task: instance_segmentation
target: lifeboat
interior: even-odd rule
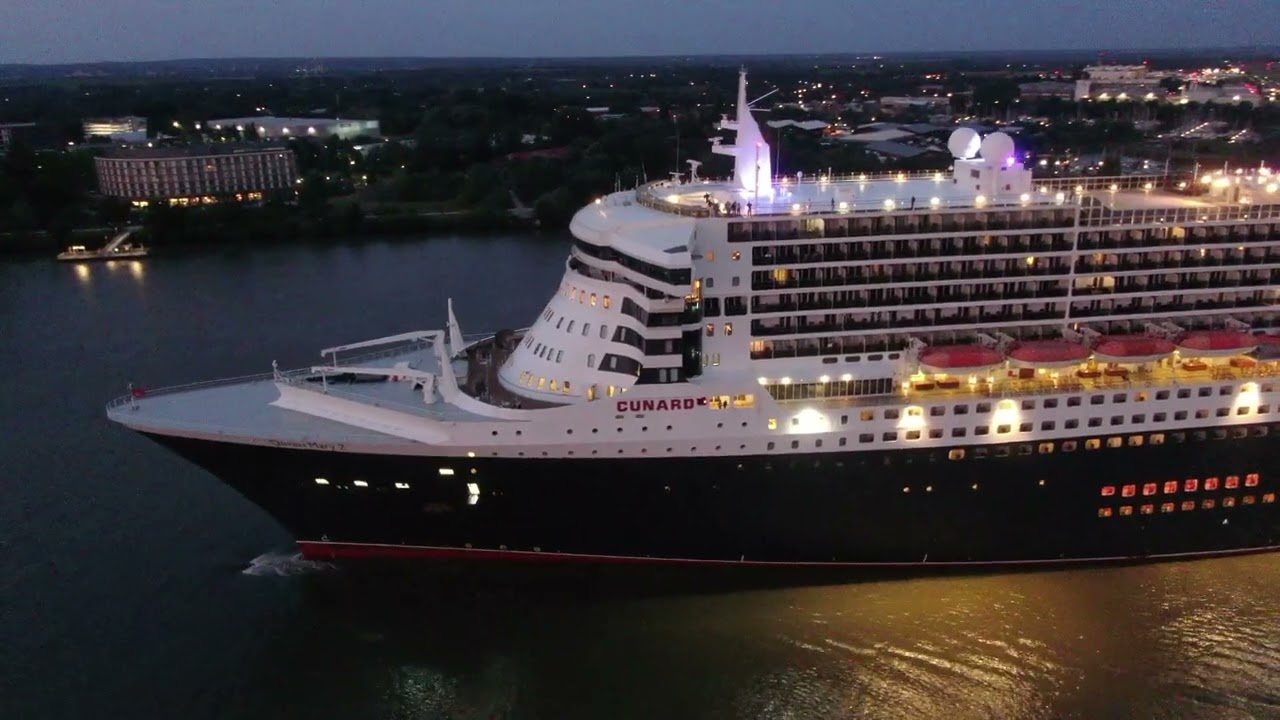
[[[1109,363],[1143,363],[1156,361],[1171,355],[1175,348],[1174,343],[1166,339],[1148,335],[1126,335],[1124,336],[1102,336],[1093,347],[1093,353],[1098,361]]]
[[[1208,331],[1196,331],[1185,333],[1175,340],[1176,347],[1186,356],[1200,357],[1213,356],[1230,356],[1251,352],[1259,346],[1259,339],[1245,332],[1229,330],[1212,330]]]
[[[1004,360],[1004,355],[996,350],[978,345],[932,346],[919,353],[918,361],[923,371],[937,373],[966,373],[989,369],[1001,364]]]
[[[1087,360],[1092,353],[1091,349],[1084,345],[1063,340],[1036,340],[1017,343],[1009,350],[1008,356],[1014,365],[1031,368],[1059,368],[1078,364]]]

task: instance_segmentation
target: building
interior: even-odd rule
[[[126,116],[111,118],[90,118],[82,121],[84,137],[114,137],[120,135],[140,133],[145,133],[147,126],[147,118],[135,116]]]
[[[951,99],[944,97],[918,97],[896,96],[886,96],[879,99],[878,104],[882,112],[889,114],[894,114],[909,110],[928,110],[948,105]]]
[[[25,138],[35,132],[36,127],[36,123],[9,123],[5,124],[0,124],[0,156],[6,155],[9,148],[16,138]]]
[[[129,200],[140,207],[157,200],[168,201],[170,205],[204,204],[227,200],[241,201],[260,200],[271,193],[292,192],[297,181],[296,158],[292,152],[281,146],[219,144],[195,146],[148,148],[114,148],[94,160],[101,194]]]
[[[1069,100],[1074,99],[1075,87],[1072,83],[1048,80],[1023,83],[1019,84],[1019,97],[1024,100],[1033,100],[1051,98],[1059,98]]]
[[[257,136],[261,139],[287,139],[295,137],[327,138],[335,136],[341,139],[351,139],[362,136],[380,137],[380,123],[375,120],[308,118],[293,118],[269,116],[244,117],[215,119],[207,121],[206,128],[213,130],[227,130],[234,129],[240,132],[251,126],[256,129]]]

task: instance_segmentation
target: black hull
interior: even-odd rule
[[[1088,450],[1082,437],[1075,452],[1040,453],[1031,446],[1009,445],[980,459],[970,447],[964,459],[951,460],[946,449],[732,458],[648,458],[641,460],[426,458],[287,449],[153,435],[153,439],[207,469],[274,516],[311,556],[406,555],[722,563],[869,564],[918,565],[1105,561],[1254,551],[1280,546],[1280,511],[1275,501],[1280,479],[1280,456],[1274,448],[1277,427],[1259,438],[1259,427],[1249,437],[1216,439],[1214,433],[1169,433],[1166,443]]]

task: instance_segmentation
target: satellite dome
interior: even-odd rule
[[[948,148],[955,159],[970,159],[976,156],[981,146],[981,140],[977,132],[971,128],[963,127],[952,132],[948,141]]]
[[[982,157],[986,162],[1003,164],[1014,155],[1015,147],[1013,139],[1008,135],[1002,132],[994,132],[982,139],[980,148]]]

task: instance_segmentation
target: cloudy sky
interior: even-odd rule
[[[371,56],[485,56],[508,57],[1034,49],[1100,49],[1204,47],[1280,44],[1280,0],[801,0],[5,0],[0,3],[0,63],[38,63],[219,57]]]

